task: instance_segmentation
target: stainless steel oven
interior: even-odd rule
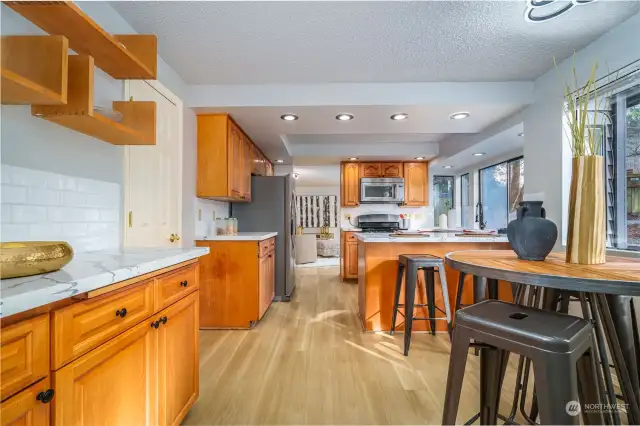
[[[361,188],[360,195],[361,199],[360,200],[361,203],[378,203],[401,204],[404,200],[404,178],[361,178],[360,181]]]

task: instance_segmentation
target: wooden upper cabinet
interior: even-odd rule
[[[413,162],[411,163],[404,163],[405,196],[404,205],[407,206],[424,206],[428,205],[428,164],[423,162]]]
[[[197,197],[229,201],[250,201],[251,154],[250,141],[242,131],[227,114],[198,115],[198,151],[197,174]]]
[[[360,177],[370,178],[381,177],[381,163],[361,163]]]
[[[55,386],[54,413],[54,424],[59,425],[142,425],[157,424],[157,344],[158,330],[150,326],[152,319],[144,321],[53,373]]]
[[[342,191],[341,198],[342,207],[352,207],[360,205],[360,163],[342,163],[341,187]]]
[[[158,347],[158,400],[159,411],[157,424],[161,426],[178,426],[198,397],[199,389],[198,371],[199,367],[198,354],[198,293],[193,293],[157,314],[157,319],[163,323],[159,326]]]
[[[381,177],[403,177],[403,167],[402,163],[381,163]]]

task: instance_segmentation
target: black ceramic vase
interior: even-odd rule
[[[507,229],[507,235],[512,248],[517,255],[519,259],[526,260],[543,261],[553,248],[557,239],[558,232],[556,224],[546,218],[546,213],[541,201],[524,201],[519,203],[517,211],[517,218],[509,223]]]

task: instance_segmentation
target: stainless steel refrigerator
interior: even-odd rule
[[[294,182],[291,175],[284,176],[251,176],[251,203],[231,203],[231,216],[238,219],[238,232],[277,232],[275,252],[275,301],[290,301],[295,287],[295,245],[294,241],[295,229],[295,201]]]

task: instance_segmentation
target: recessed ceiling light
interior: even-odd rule
[[[524,136],[524,132],[519,132],[521,133],[518,133],[519,138],[520,137]]]
[[[349,157],[349,160],[352,161],[358,160],[358,157]]]
[[[404,113],[395,113],[397,114],[393,114],[390,118],[397,121],[404,120],[408,118],[408,114]]]
[[[340,121],[348,121],[354,119],[354,116],[351,114],[345,113],[341,113],[343,114],[338,114],[335,118]]]
[[[470,113],[468,112],[457,112],[450,115],[450,119],[454,119],[457,120],[466,118],[470,116]]]
[[[487,153],[481,152],[477,152],[472,154],[474,156],[483,156]]]
[[[450,165],[446,165],[442,167],[446,169],[450,169],[454,166]]]
[[[299,174],[298,173],[294,173],[293,176],[294,179],[298,179],[299,178]]]
[[[424,160],[424,157],[415,157],[416,160]]]
[[[297,115],[293,114],[285,114],[280,117],[282,120],[289,121],[293,121],[298,120],[299,117]]]
[[[280,159],[278,159],[277,158],[276,163],[284,163],[284,160]]]

